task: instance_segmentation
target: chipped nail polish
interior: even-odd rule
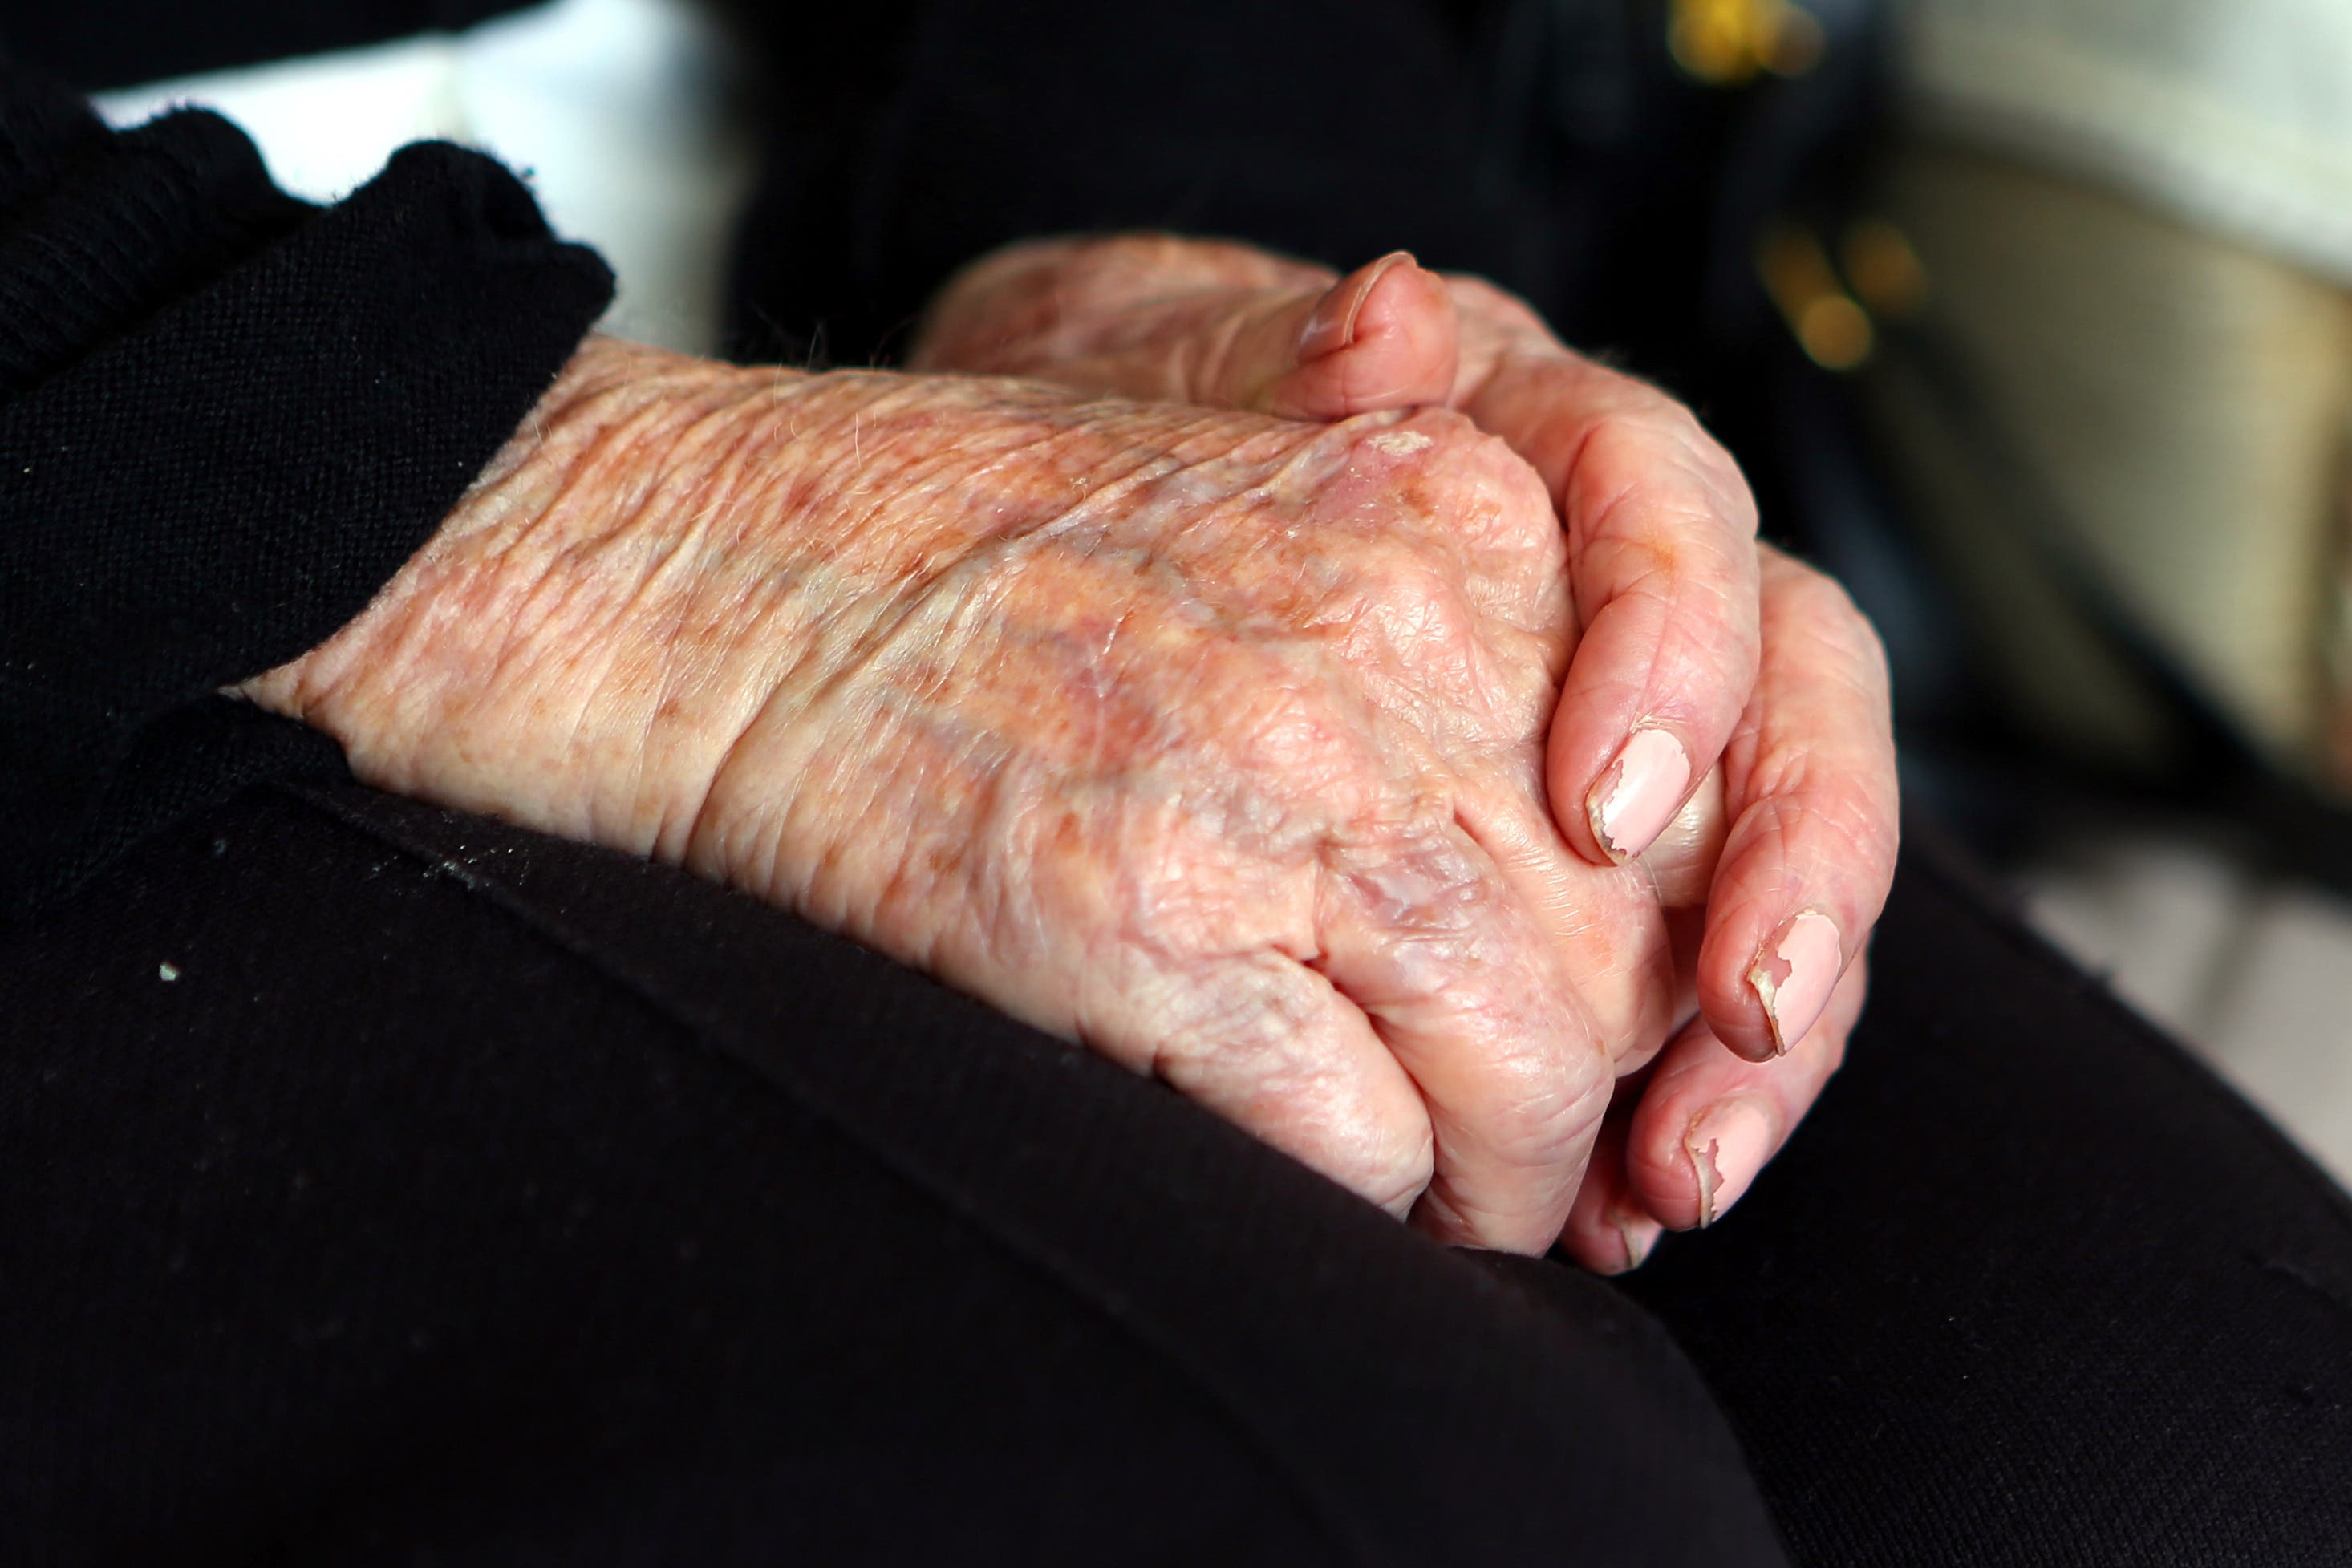
[[[1624,1270],[1630,1271],[1640,1267],[1664,1235],[1664,1226],[1648,1214],[1618,1212],[1611,1217],[1623,1242],[1625,1250]]]
[[[1842,942],[1836,925],[1826,915],[1808,909],[1785,923],[1751,966],[1747,977],[1766,1013],[1777,1052],[1783,1054],[1804,1038],[1822,1011],[1843,967]]]
[[[1588,821],[1603,851],[1621,863],[1643,853],[1674,819],[1692,778],[1688,756],[1672,733],[1657,728],[1637,728],[1631,734],[1588,797]]]
[[[1771,1120],[1761,1107],[1748,1100],[1730,1100],[1718,1103],[1695,1121],[1684,1142],[1699,1184],[1701,1227],[1713,1225],[1744,1195],[1773,1152],[1775,1139]]]

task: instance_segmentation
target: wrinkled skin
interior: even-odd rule
[[[1179,1088],[1370,1198],[1447,1239],[1537,1251],[1560,1236],[1619,1070],[1654,1050],[1677,1017],[1672,942],[1649,873],[1576,856],[1553,828],[1543,794],[1546,736],[1577,630],[1551,497],[1507,445],[1445,411],[1376,414],[1320,426],[979,379],[744,371],[593,340],[431,544],[358,620],[317,652],[250,685],[253,698],[333,733],[371,783],[684,864],[775,901]]]
[[[1663,1228],[1709,1223],[1730,1206],[1793,1129],[1840,1061],[1866,986],[1863,952],[1892,878],[1898,821],[1885,667],[1874,635],[1832,582],[1753,540],[1755,512],[1732,460],[1669,398],[1567,350],[1521,302],[1476,277],[1432,275],[1398,252],[1345,277],[1234,243],[1143,234],[1022,243],[971,265],[934,302],[912,356],[917,365],[1041,375],[1088,389],[1327,420],[1421,403],[1454,408],[1507,440],[1538,473],[1568,538],[1568,584],[1586,622],[1550,728],[1547,783],[1560,833],[1592,862],[1632,862],[1648,872],[1704,1008],[1637,1082],[1622,1085],[1563,1243],[1595,1268],[1637,1263]],[[1619,747],[1689,764],[1654,769],[1632,811]],[[1805,974],[1786,960],[1810,944]]]
[[[1233,245],[1129,236],[1023,246],[974,267],[935,308],[919,353],[932,367],[1025,371],[1149,405],[999,380],[743,371],[593,340],[428,548],[342,635],[247,691],[335,734],[374,783],[677,862],[775,900],[1174,1085],[1441,1238],[1633,1266],[1664,1228],[1709,1224],[1737,1200],[1834,1071],[1864,997],[1863,948],[1892,874],[1895,810],[1885,674],[1874,639],[1833,583],[1753,542],[1754,514],[1736,469],[1677,405],[1561,348],[1520,305],[1475,279],[1437,277],[1394,256],[1344,279]],[[1680,763],[1633,784],[1636,740]],[[1789,933],[1813,932],[1808,988]]]

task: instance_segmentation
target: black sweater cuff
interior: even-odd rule
[[[373,183],[324,211],[277,193],[244,135],[214,115],[186,110],[131,132],[109,132],[67,96],[10,74],[0,78],[0,920],[67,890],[139,838],[263,775],[334,766],[333,749],[226,706],[218,689],[299,655],[355,615],[425,539],[552,380],[610,298],[610,275],[592,252],[552,240],[525,187],[492,160],[440,143],[404,148]]]

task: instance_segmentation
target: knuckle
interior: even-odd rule
[[[1429,1184],[1434,1168],[1434,1137],[1425,1115],[1369,1092],[1358,1061],[1331,1027],[1333,1000],[1326,983],[1286,958],[1263,954],[1214,965],[1150,1000],[1163,1025],[1150,1064],[1151,1073],[1186,1094],[1203,1097],[1228,1118],[1370,1201],[1402,1214]]]
[[[1285,651],[1251,646],[1237,640],[1223,643],[1200,674],[1160,703],[1150,738],[1161,754],[1150,760],[1184,787],[1169,807],[1187,822],[1204,823],[1219,842],[1242,833],[1278,838],[1281,826],[1292,818],[1315,821],[1360,810],[1383,774],[1377,740],[1367,732],[1345,660],[1318,666]]]
[[[1744,539],[1753,537],[1758,519],[1754,500],[1736,461],[1684,405],[1639,382],[1629,382],[1624,405],[1600,416],[1586,434],[1577,456],[1575,473],[1598,531],[1609,522],[1622,520],[1633,500],[1662,503],[1668,517],[1679,516],[1694,526],[1726,525]]]
[[[1772,813],[1771,824],[1784,840],[1812,841],[1815,859],[1830,859],[1845,867],[1879,869],[1893,865],[1898,828],[1896,819],[1871,794],[1854,789],[1841,770],[1825,770],[1818,755],[1798,747],[1783,747],[1761,759],[1757,780]]]
[[[1305,1085],[1328,1076],[1332,1067],[1317,1028],[1321,1010],[1316,999],[1283,972],[1280,960],[1268,954],[1257,959],[1216,964],[1204,974],[1173,978],[1159,987],[1164,1028],[1153,1061],[1156,1074],[1177,1083],[1208,1063],[1230,1072],[1240,1068],[1267,1093],[1283,1100],[1299,1100]]]
[[[1822,651],[1827,664],[1826,674],[1870,703],[1874,709],[1885,706],[1892,685],[1885,647],[1875,627],[1862,614],[1843,588],[1824,577],[1805,609],[1802,622],[1808,640]]]
[[[1854,628],[1867,630],[1867,622],[1843,585],[1831,576],[1809,565],[1791,562],[1787,570],[1784,591],[1796,612],[1808,625],[1822,632],[1849,635]]]
[[[1407,470],[1438,471],[1448,456],[1478,447],[1486,439],[1468,417],[1450,409],[1423,407],[1402,417],[1386,413],[1365,414],[1346,423],[1343,434],[1351,455],[1365,460],[1375,455],[1391,465]]]
[[[1842,587],[1838,591],[1838,601],[1845,613],[1831,624],[1856,681],[1873,694],[1883,697],[1891,688],[1891,674],[1885,643],[1875,627],[1856,607]]]
[[[1352,423],[1345,437],[1357,468],[1380,476],[1384,486],[1381,531],[1415,535],[1458,562],[1465,549],[1498,549],[1517,556],[1564,548],[1551,496],[1538,474],[1505,440],[1484,431],[1465,415],[1444,409],[1423,409],[1400,421],[1375,414]]]
[[[1373,1205],[1401,1216],[1428,1189],[1436,1169],[1434,1135],[1424,1118],[1416,1129],[1402,1136],[1381,1139],[1360,1160],[1352,1162],[1356,1170],[1337,1179]]]
[[[1580,1053],[1564,1061],[1552,1057],[1488,1108],[1484,1129],[1496,1153],[1515,1164],[1538,1167],[1557,1165],[1580,1149],[1601,1120],[1611,1093],[1612,1081],[1594,1056]]]
[[[1374,552],[1361,566],[1360,601],[1342,630],[1343,644],[1361,658],[1379,657],[1377,662],[1420,680],[1453,686],[1475,664],[1478,622],[1468,598],[1461,565],[1436,551],[1402,540]]]
[[[1454,574],[1448,563],[1433,551],[1411,540],[1399,540],[1373,553],[1365,564],[1365,597],[1375,605],[1417,613],[1444,610],[1455,593]]]
[[[1426,816],[1419,801],[1386,800],[1344,821],[1321,849],[1326,869],[1376,926],[1390,934],[1391,950],[1388,956],[1415,994],[1428,988],[1412,983],[1420,961],[1426,960],[1433,981],[1451,970],[1455,953],[1432,950],[1437,943],[1463,937],[1481,925],[1492,894],[1467,852]]]
[[[1360,770],[1363,761],[1360,741],[1328,694],[1318,688],[1307,688],[1271,674],[1266,679],[1227,694],[1229,761],[1245,776],[1299,779],[1312,786],[1344,780]]]
[[[1391,475],[1403,496],[1425,510],[1459,504],[1527,467],[1505,441],[1483,430],[1465,414],[1444,408],[1421,408],[1401,418],[1389,414],[1369,414],[1349,423],[1346,438],[1351,455],[1365,465]]]
[[[1485,277],[1472,274],[1455,273],[1446,275],[1447,285],[1458,308],[1467,314],[1478,316],[1496,325],[1533,332],[1549,340],[1549,330],[1539,314],[1524,300]]]
[[[1670,513],[1660,527],[1656,521],[1637,529],[1621,529],[1606,527],[1592,538],[1583,554],[1587,574],[1609,585],[1611,601],[1648,603],[1662,612],[1673,612],[1684,596],[1691,570],[1693,549],[1681,527],[1685,515]]]

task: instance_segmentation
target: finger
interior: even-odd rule
[[[1686,798],[1682,809],[1640,858],[1640,864],[1648,873],[1657,904],[1668,911],[1686,911],[1704,907],[1729,829],[1722,767],[1718,763]]]
[[[1696,925],[1692,912],[1664,909],[1643,878],[1616,868],[1595,868],[1568,851],[1533,788],[1472,779],[1457,797],[1457,821],[1504,875],[1572,983],[1581,1011],[1620,1079],[1641,1069],[1662,1047],[1676,1021],[1695,1009],[1675,946],[1676,926]]]
[[[1265,287],[1213,286],[1127,297],[1092,283],[1079,298],[1062,298],[1050,328],[990,338],[984,357],[952,345],[930,350],[931,365],[1038,375],[1083,391],[1251,411],[1315,422],[1444,401],[1456,379],[1457,340],[1454,304],[1443,280],[1397,251],[1333,282]],[[950,366],[945,356],[961,352],[968,361]]]
[[[1891,887],[1900,829],[1887,674],[1876,636],[1840,588],[1828,578],[1769,549],[1763,552],[1764,655],[1752,703],[1725,756],[1725,779],[1731,825],[1709,894],[1706,934],[1697,960],[1700,1004],[1718,1037],[1737,1053],[1759,1061],[1801,1041],[1831,996],[1838,977],[1864,946]]]
[[[1713,1224],[1736,1204],[1794,1130],[1843,1061],[1848,1039],[1861,1014],[1866,992],[1866,965],[1858,961],[1845,972],[1817,1024],[1784,1058],[1758,1064],[1727,1052],[1704,1018],[1693,1021],[1661,1055],[1630,1117],[1624,1164],[1632,1201],[1670,1229],[1684,1230]]]
[[[908,370],[1051,376],[1055,366],[1102,351],[1120,327],[1150,318],[1129,315],[1137,307],[1160,301],[1282,291],[1311,298],[1332,282],[1330,270],[1247,246],[1146,232],[1015,243],[961,269],[928,308],[907,355]]]
[[[1754,504],[1734,462],[1682,406],[1649,386],[1555,348],[1507,354],[1460,406],[1482,427],[1501,437],[1538,469],[1568,534],[1570,581],[1583,630],[1564,683],[1548,747],[1548,780],[1561,831],[1584,856],[1603,863],[1638,857],[1667,825],[1731,736],[1755,680],[1759,643]]]
[[[1443,279],[1415,264],[1410,254],[1397,251],[1349,274],[1319,296],[1279,314],[1239,351],[1222,382],[1198,401],[1221,402],[1286,418],[1328,422],[1365,413],[1445,402],[1454,381],[1459,358],[1454,307]]]
[[[1206,1108],[1402,1219],[1429,1185],[1433,1156],[1432,1131],[1420,1092],[1361,1009],[1341,996],[1326,977],[1283,953],[1259,953],[1160,969],[1146,958],[1129,960],[1153,972],[1094,977],[1080,1037],[1104,1053],[1148,1071]]]
[[[1622,1082],[1598,1135],[1591,1162],[1559,1242],[1559,1249],[1577,1263],[1603,1275],[1621,1274],[1641,1266],[1663,1235],[1664,1228],[1649,1210],[1633,1186],[1625,1164],[1632,1106],[1638,1090],[1633,1081]]]
[[[1559,957],[1501,874],[1463,829],[1450,821],[1407,842],[1329,847],[1319,967],[1371,1019],[1372,1027],[1417,1086],[1428,1113],[1434,1149],[1430,1186],[1413,1212],[1414,1222],[1444,1240],[1530,1253],[1545,1251],[1560,1233],[1609,1096],[1612,1076],[1605,1052],[1560,972]]]

